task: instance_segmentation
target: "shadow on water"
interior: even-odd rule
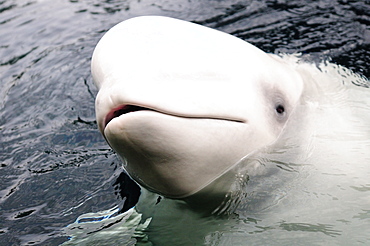
[[[0,4],[0,219],[0,245],[33,245],[37,244],[58,245],[68,239],[61,233],[62,228],[76,220],[81,214],[109,209],[119,205],[124,212],[136,204],[141,190],[122,172],[120,162],[103,139],[97,129],[94,112],[94,97],[97,92],[90,75],[90,61],[92,52],[100,37],[111,27],[122,20],[139,15],[161,15],[179,18],[221,30],[239,37],[268,52],[309,53],[322,58],[331,57],[332,61],[343,65],[365,76],[370,77],[368,66],[370,62],[370,2],[345,0],[307,1],[285,1],[281,0],[249,1],[230,0],[226,1],[190,1],[186,0],[174,1],[136,0],[122,1],[74,0],[40,1],[18,0],[2,0]],[[321,230],[336,234],[324,225],[290,224],[282,223],[281,227],[288,231],[311,230]]]

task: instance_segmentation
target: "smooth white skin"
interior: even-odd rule
[[[148,189],[169,197],[182,198],[194,194],[224,173],[242,158],[254,151],[272,143],[277,139],[296,104],[300,97],[303,87],[302,79],[296,71],[277,56],[267,54],[250,44],[233,36],[199,25],[166,17],[146,16],[126,20],[109,30],[98,43],[92,58],[92,76],[99,90],[96,100],[96,115],[99,128],[111,147],[123,158],[127,161],[125,168],[132,178]],[[105,127],[106,115],[121,105],[134,105],[152,109],[127,113],[111,120]],[[280,104],[285,108],[284,114],[278,114],[275,107]]]

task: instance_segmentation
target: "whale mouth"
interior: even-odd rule
[[[139,111],[152,111],[164,114],[180,117],[186,118],[203,119],[207,119],[220,120],[233,122],[240,123],[247,123],[247,121],[243,119],[238,119],[237,117],[233,118],[229,117],[225,117],[219,116],[221,117],[213,116],[206,116],[186,115],[176,114],[165,112],[160,111],[153,109],[141,106],[125,104],[114,108],[106,115],[105,120],[104,129],[109,123],[109,122],[115,118],[119,117],[122,115],[131,113]]]
[[[138,111],[147,110],[154,111],[151,109],[139,106],[133,105],[122,105],[120,106],[115,108],[110,111],[107,115],[105,119],[105,126],[113,119],[118,117],[124,114],[126,114]]]

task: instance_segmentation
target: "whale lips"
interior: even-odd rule
[[[110,111],[107,115],[105,119],[105,126],[113,119],[122,115],[125,114],[137,111],[144,110],[152,110],[150,109],[139,106],[131,105],[122,105],[120,106],[115,108]]]

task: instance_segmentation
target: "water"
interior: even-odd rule
[[[208,1],[65,1],[59,0],[47,1],[5,0],[0,2],[0,201],[0,245],[57,245],[68,240],[63,228],[72,223],[80,216],[89,212],[96,213],[119,206],[124,212],[136,203],[139,192],[137,187],[121,173],[120,163],[97,130],[94,113],[94,98],[96,91],[90,76],[90,60],[93,49],[100,38],[111,26],[130,17],[149,14],[169,16],[195,22],[230,33],[248,41],[267,52],[279,52],[311,54],[316,60],[329,57],[335,62],[369,78],[370,28],[369,20],[370,2],[366,1]],[[369,193],[369,183],[363,180],[369,169],[365,161],[350,173],[345,165],[331,178],[330,184],[342,182],[336,186],[325,185],[323,173],[334,174],[327,170],[319,170],[320,175],[316,176],[308,169],[286,174],[291,180],[297,177],[292,174],[311,177],[291,187],[305,187],[305,182],[318,184],[306,192],[313,198],[296,204],[290,199],[281,199],[291,192],[293,197],[297,189],[280,188],[267,204],[283,204],[295,209],[305,203],[323,210],[337,205],[335,198],[353,205],[353,211],[333,222],[330,218],[331,212],[323,213],[323,223],[303,223],[286,214],[287,221],[277,223],[277,217],[263,220],[264,212],[250,213],[253,201],[248,209],[241,206],[236,210],[237,218],[224,220],[220,218],[203,219],[194,213],[183,221],[196,226],[189,232],[207,245],[247,244],[245,234],[250,238],[250,243],[269,244],[269,235],[281,240],[276,242],[285,245],[295,237],[296,242],[308,242],[319,245],[328,240],[334,244],[336,238],[341,238],[344,244],[358,232],[357,244],[369,244],[369,210],[365,207]],[[164,199],[159,203],[161,210],[155,207],[158,197],[144,192],[140,199],[148,201],[148,208],[138,207],[139,211],[147,211],[141,215],[132,211],[130,222],[134,221],[140,227],[134,235],[144,244],[147,240],[145,230],[149,219],[154,212],[159,215],[151,220],[150,235],[155,241],[156,229],[164,231],[160,218],[168,218],[165,212],[169,209],[176,210],[180,204]],[[365,143],[347,159],[369,160],[360,154],[368,147],[368,134],[362,137],[338,140],[336,146],[346,147],[349,141]],[[358,87],[361,92],[353,92],[358,116],[367,110],[368,104],[361,104],[362,98],[369,95],[365,87]],[[249,183],[252,190],[258,191],[262,184],[277,185],[279,177],[265,182]],[[325,150],[325,132],[328,128],[322,127],[319,135],[323,141],[318,143],[323,149],[322,162],[327,156]],[[244,198],[265,201],[270,196],[262,195]],[[178,232],[178,241],[185,240],[189,231]],[[347,192],[343,199],[336,188],[358,192]],[[280,159],[268,152],[269,160],[274,163]],[[310,217],[302,212],[299,218],[306,219]],[[132,234],[128,233],[127,240],[132,242]],[[326,192],[319,191],[319,187],[326,187]],[[118,222],[117,227],[128,224]],[[344,172],[350,174],[341,179]],[[353,178],[355,183],[346,183]],[[196,233],[198,228],[207,228]],[[314,157],[308,161],[319,161]],[[281,167],[292,168],[286,164]]]

